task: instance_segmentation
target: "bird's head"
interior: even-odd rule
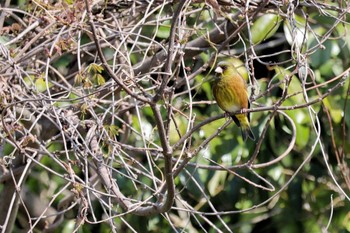
[[[239,76],[243,78],[246,82],[249,80],[248,71],[244,65],[242,61],[237,58],[232,57],[232,58],[227,59],[219,62],[215,70],[216,75],[215,80],[217,81],[221,79],[221,78],[232,77],[237,77]]]
[[[224,78],[227,77],[234,77],[238,75],[240,75],[236,68],[235,67],[234,63],[230,60],[226,60],[218,63],[216,68],[215,71],[217,75],[216,74],[216,79]]]

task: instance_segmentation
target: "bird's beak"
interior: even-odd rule
[[[221,74],[223,73],[223,70],[219,65],[215,70],[216,73]]]

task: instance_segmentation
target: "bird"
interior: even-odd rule
[[[233,115],[231,114],[243,109],[248,109],[249,107],[247,84],[242,75],[242,70],[240,73],[235,66],[237,59],[235,58],[229,58],[218,63],[215,72],[214,82],[212,88],[213,95],[219,107],[231,116],[236,125],[241,128],[242,137],[245,142],[249,138],[254,141],[255,137],[251,129],[249,121],[250,121],[249,113],[241,113]]]

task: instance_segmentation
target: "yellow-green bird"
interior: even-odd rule
[[[235,66],[235,59],[228,59],[218,63],[217,68],[214,70],[217,74],[214,79],[213,92],[214,97],[219,107],[227,113],[232,113],[240,110],[249,108],[248,94],[246,82]],[[255,137],[250,127],[249,120],[249,114],[245,113],[241,114],[231,115],[233,120],[241,129],[243,139],[245,142],[248,137],[254,141]]]

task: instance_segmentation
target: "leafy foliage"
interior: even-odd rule
[[[2,111],[0,127],[0,225],[4,232],[30,231],[79,232],[272,232],[350,232],[348,209],[350,184],[349,170],[350,144],[349,96],[350,46],[349,3],[345,1],[156,1],[79,1],[17,1],[0,9],[0,107]],[[244,142],[238,129],[215,104],[211,90],[212,71],[218,61],[228,57],[236,58],[237,64],[248,71],[244,76],[249,86],[251,125],[257,140]]]

